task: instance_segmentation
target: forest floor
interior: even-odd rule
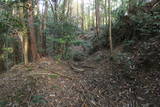
[[[5,73],[0,75],[0,107],[159,107],[160,101],[159,97],[160,95],[159,85],[160,85],[159,77],[155,77],[155,74],[152,73],[152,75],[147,74],[139,75],[137,78],[140,80],[138,82],[134,80],[135,82],[127,81],[123,78],[121,78],[120,74],[113,72],[113,70],[117,70],[118,73],[120,70],[117,65],[112,67],[106,51],[102,50],[97,52],[89,57],[85,60],[80,62],[59,62],[55,61],[50,58],[43,58],[36,63],[31,63],[27,65],[17,65],[12,68],[9,73]]]

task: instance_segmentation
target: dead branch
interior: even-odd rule
[[[78,68],[72,65],[72,64],[70,65],[71,69],[73,69],[75,71],[80,72],[84,72],[86,70]]]

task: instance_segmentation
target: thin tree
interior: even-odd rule
[[[77,18],[79,15],[79,4],[78,0],[77,1]]]
[[[65,13],[67,4],[67,0],[64,0],[63,3],[62,16],[62,20],[66,19],[65,18]]]
[[[91,27],[91,17],[90,13],[91,15],[90,6],[88,6],[88,22],[87,20],[88,24],[88,27],[87,25],[88,29]]]
[[[22,3],[22,5],[24,6],[20,7],[19,12],[19,17],[23,25],[23,32],[19,34],[19,37],[21,41],[22,52],[23,54],[24,64],[28,64],[29,62],[29,39],[28,41],[29,37],[27,34],[27,28],[25,22],[23,21],[25,17],[24,12],[25,12],[25,8],[24,5],[26,4]]]
[[[111,0],[108,0],[108,19],[109,23],[108,21],[109,27],[108,31],[109,29],[109,37],[110,47],[110,52],[112,57],[113,48],[112,41],[112,25],[111,12]]]
[[[82,0],[81,3],[81,15],[82,13],[81,22],[81,27],[84,31],[84,0]]]
[[[104,7],[105,14],[105,18],[106,24],[105,22],[106,26],[108,21],[107,10],[107,4],[108,6],[107,0],[105,0],[105,9]]]
[[[42,21],[42,46],[43,52],[43,56],[46,56],[46,47],[47,49],[46,44],[46,35],[45,31],[46,29],[46,25],[48,13],[48,1],[46,0],[45,3],[45,7],[43,16]]]
[[[58,0],[52,0],[54,3],[54,16],[55,18],[54,19],[56,23],[58,20],[58,12],[57,14],[58,6]]]
[[[22,44],[23,49],[24,59],[24,63],[27,64],[29,63],[29,57],[28,53],[29,49],[28,50],[29,46],[29,45],[28,41],[29,43],[28,39],[28,35],[27,34],[23,34],[23,44],[22,42],[23,46]],[[25,30],[25,29],[24,28],[24,30]]]
[[[96,21],[96,31],[97,37],[99,34],[99,32],[100,28],[99,30],[100,22],[100,10],[99,9],[100,5],[100,1],[99,0],[95,0],[95,7]]]

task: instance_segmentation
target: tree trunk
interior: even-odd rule
[[[29,60],[28,62],[28,55],[29,57],[28,52],[28,45],[29,47],[28,40],[28,35],[25,35],[24,40],[24,47],[23,45],[24,49],[24,53],[23,51],[24,55],[24,63],[27,64],[28,64]]]
[[[29,6],[28,11],[28,18],[29,32],[30,39],[31,43],[31,47],[32,57],[33,61],[36,61],[38,58],[38,54],[36,44],[35,32],[34,23],[34,19],[33,14],[34,10],[33,9],[32,0],[29,0],[28,2]]]
[[[133,8],[136,6],[137,6],[138,0],[129,0],[128,9],[128,13],[130,16],[130,12],[131,13]]]
[[[108,0],[108,10],[109,20],[108,18],[109,24],[109,37],[110,47],[110,51],[112,57],[113,46],[112,45],[112,26],[110,25],[112,25],[111,12],[111,2],[112,1]]]
[[[57,7],[58,9],[57,0],[55,0],[54,5],[54,12],[55,22],[59,21],[58,20]]]
[[[78,0],[77,1],[77,18],[79,15],[79,4]]]
[[[29,62],[29,38],[28,40],[29,37],[27,33],[27,30],[25,22],[23,20],[25,16],[24,17],[25,8],[23,7],[22,6],[19,10],[19,16],[23,25],[23,33],[20,34],[19,37],[21,41],[21,45],[22,51],[23,56],[24,64],[28,64]]]
[[[100,13],[99,8],[100,2],[99,4],[100,1],[99,0],[95,0],[95,7],[96,21],[96,31],[97,37],[99,35],[99,31],[100,21]]]
[[[95,28],[95,17],[93,16],[95,16],[93,12],[92,15],[92,28]]]
[[[45,56],[46,56],[46,47],[47,49],[46,44],[46,36],[45,32],[46,28],[46,24],[48,13],[48,1],[46,0],[45,3],[45,8],[42,20],[42,48],[43,50],[42,55]]]
[[[91,14],[90,10],[90,6],[88,6],[88,27],[87,25],[88,29],[91,27],[91,17],[90,12]]]
[[[81,15],[82,13],[81,22],[81,27],[84,31],[84,0],[82,0],[81,3]]]
[[[4,58],[3,60],[2,56],[4,54],[2,48],[3,48],[3,44],[1,42],[0,45],[0,74],[4,71],[6,70]]]
[[[108,18],[107,13],[108,15],[107,10],[108,3],[107,5],[107,0],[105,0],[105,19],[106,23],[105,23],[107,26],[108,22]]]
[[[67,2],[67,0],[65,0],[63,1],[63,5],[62,16],[62,20],[61,18],[62,21],[65,20],[65,14]]]

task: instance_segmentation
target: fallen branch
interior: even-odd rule
[[[155,3],[152,7],[152,9],[158,5],[159,5],[160,2]]]
[[[84,72],[86,70],[78,68],[72,65],[69,66],[75,71],[80,72]]]
[[[93,69],[95,69],[95,67],[90,66],[86,65],[82,65],[81,67]]]

